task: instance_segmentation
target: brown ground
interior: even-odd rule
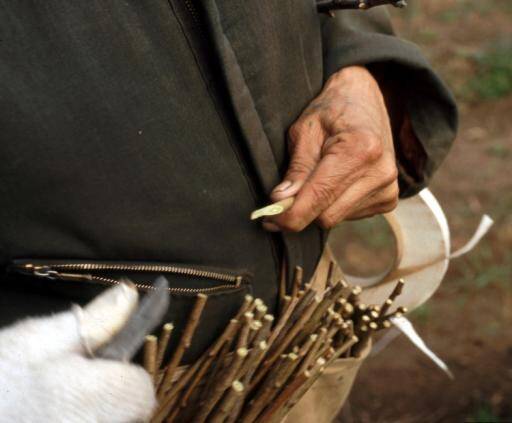
[[[394,14],[397,26],[402,34],[420,44],[443,76],[454,89],[461,108],[461,131],[452,152],[430,187],[444,208],[452,230],[454,248],[462,245],[472,233],[483,213],[489,213],[497,222],[478,248],[465,257],[453,261],[442,286],[432,299],[410,317],[429,346],[445,360],[456,376],[452,382],[401,336],[379,355],[371,359],[363,366],[350,399],[352,419],[356,422],[413,422],[512,421],[512,213],[512,167],[510,163],[512,156],[512,0],[410,0],[411,7],[405,15]]]

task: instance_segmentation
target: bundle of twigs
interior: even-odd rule
[[[302,271],[298,267],[295,272],[293,289],[290,295],[283,296],[278,318],[267,313],[267,308],[261,300],[246,296],[242,306],[213,345],[195,362],[178,375],[178,368],[184,353],[190,344],[208,298],[204,294],[199,294],[180,340],[168,364],[162,368],[162,359],[172,331],[172,324],[165,324],[159,338],[147,336],[144,352],[144,365],[154,379],[159,405],[152,419],[152,423],[180,421],[208,422],[279,422],[300,399],[329,365],[339,357],[358,356],[367,344],[372,332],[390,326],[390,318],[406,311],[402,307],[390,315],[389,310],[402,288],[403,281],[399,282],[387,300],[381,305],[368,306],[360,302],[361,287],[349,288],[345,282],[330,283],[321,299],[307,284],[302,290]]]

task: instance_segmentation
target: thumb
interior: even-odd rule
[[[27,363],[34,363],[69,351],[83,352],[85,347],[93,351],[99,346],[107,341],[122,328],[133,311],[137,303],[138,293],[133,285],[121,284],[105,291],[83,308],[76,306],[70,311],[59,313],[49,317],[29,318],[20,321],[0,332],[0,359],[10,360],[17,359]]]
[[[303,185],[313,172],[321,158],[322,135],[321,131],[315,131],[313,126],[306,128],[302,123],[298,122],[290,128],[289,135],[289,141],[290,161],[288,169],[282,182],[274,188],[271,194],[271,201],[278,201],[296,195]]]

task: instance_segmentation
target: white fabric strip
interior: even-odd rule
[[[435,363],[450,379],[455,379],[452,373],[446,364],[427,346],[423,340],[418,334],[412,324],[407,318],[403,317],[391,318],[392,323],[421,351]]]
[[[480,241],[487,233],[490,229],[494,223],[493,219],[489,216],[485,214],[482,217],[478,227],[473,236],[464,246],[454,252],[450,253],[450,259],[457,258],[466,254],[476,247],[476,246]]]

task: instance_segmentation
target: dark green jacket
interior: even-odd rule
[[[363,64],[379,73],[379,80],[393,89],[390,95],[402,100],[428,158],[423,169],[413,169],[400,157],[402,194],[411,194],[423,186],[446,154],[456,129],[456,111],[452,98],[415,46],[394,36],[384,9],[367,12],[339,12],[334,20],[317,14],[314,0],[239,0],[71,1],[48,0],[43,2],[0,1],[0,264],[3,274],[0,289],[0,319],[4,324],[26,314],[44,313],[87,300],[96,290],[95,283],[18,275],[10,265],[17,260],[75,263],[80,262],[122,263],[118,269],[94,273],[107,279],[125,275],[140,281],[149,281],[164,268],[144,272],[124,269],[140,263],[175,265],[203,269],[192,276],[168,274],[174,292],[171,318],[180,323],[195,289],[207,289],[211,293],[202,329],[202,344],[206,344],[235,309],[242,296],[249,291],[275,306],[279,265],[284,254],[290,267],[301,264],[309,276],[322,250],[325,235],[315,224],[298,234],[270,235],[248,219],[251,210],[266,203],[270,192],[287,167],[285,132],[319,90],[328,76],[346,65]],[[211,275],[212,268],[228,276]],[[230,275],[244,275],[242,283]]]

